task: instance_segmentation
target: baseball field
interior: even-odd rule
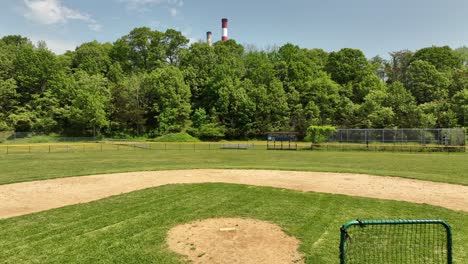
[[[338,263],[339,227],[351,219],[444,219],[453,228],[454,263],[465,263],[468,258],[468,172],[468,155],[464,153],[332,152],[295,151],[287,152],[252,150],[199,150],[181,149],[169,151],[141,149],[107,151],[1,154],[0,162],[0,263],[183,263],[191,259],[194,263],[210,263],[210,258],[227,257],[227,252],[210,252],[210,224],[217,230],[227,230],[221,238],[232,239],[230,231],[237,228],[240,235],[248,220],[253,226],[245,227],[250,233],[238,238],[243,244],[230,244],[230,250],[237,253],[249,243],[255,244],[275,259],[282,259],[281,254],[294,255],[294,263]],[[184,244],[183,237],[170,238],[169,234],[178,233],[174,229],[189,224],[189,232],[206,239],[188,243],[187,254],[176,250],[169,243]],[[298,240],[287,253],[275,249],[273,242],[285,238]],[[270,243],[259,243],[252,234],[269,235]],[[228,219],[218,226],[213,222],[196,222],[211,219]],[[259,250],[251,257],[261,264],[263,259],[254,259]],[[277,230],[261,223],[279,226]],[[199,226],[203,228],[201,232],[194,229]]]

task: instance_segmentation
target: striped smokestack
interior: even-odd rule
[[[207,43],[208,43],[211,48],[212,46],[212,32],[207,32]]]
[[[228,19],[224,18],[222,20],[222,41],[224,41],[228,40]]]

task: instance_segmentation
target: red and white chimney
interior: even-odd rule
[[[222,20],[222,41],[224,41],[228,40],[228,19],[224,18]]]
[[[212,32],[207,32],[207,42],[210,47],[212,47]]]

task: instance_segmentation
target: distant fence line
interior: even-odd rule
[[[466,131],[460,127],[450,129],[339,129],[328,138],[328,142],[317,144],[313,144],[305,142],[297,142],[297,150],[336,151],[351,151],[355,150],[378,151],[425,152],[466,152]],[[101,140],[93,137],[53,137],[54,143],[46,142],[42,143],[41,140],[50,140],[39,137],[44,133],[22,132],[0,132],[0,154],[31,153],[47,153],[90,152],[130,150],[181,151],[230,150],[266,150],[270,149],[266,139],[264,143],[252,142],[210,142],[188,143],[168,143],[135,141],[122,139]]]
[[[418,144],[422,146],[430,145],[451,146],[466,146],[466,131],[462,128],[442,128],[440,129],[338,129],[334,134],[329,137],[328,142],[349,143],[353,143],[370,144],[374,143],[391,144]]]
[[[110,142],[84,143],[49,143],[27,144],[0,144],[0,154],[57,153],[73,153],[121,151],[181,151],[185,152],[208,151],[269,151],[267,143],[227,143],[221,142],[177,143],[139,142],[108,141]],[[297,142],[298,151],[305,150],[326,151],[383,151],[406,152],[464,152],[466,147],[462,146],[423,145],[415,144],[384,144],[334,143],[312,144],[304,142]]]

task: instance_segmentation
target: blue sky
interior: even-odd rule
[[[265,48],[290,42],[305,48],[320,48],[332,51],[347,47],[362,49],[368,58],[378,55],[386,57],[388,52],[406,49],[414,50],[433,45],[448,45],[453,48],[468,45],[468,0],[395,0],[391,1],[375,0],[281,0],[270,1],[262,0],[232,0],[228,1],[216,0],[0,0],[0,36],[15,34],[26,36],[34,41],[45,40],[53,51],[61,53],[68,49],[73,49],[81,43],[96,40],[103,42],[112,42],[126,34],[135,27],[146,26],[162,31],[168,28],[174,28],[182,32],[193,41],[204,39],[206,31],[212,31],[216,41],[221,37],[221,18],[225,17],[229,18],[229,37],[235,39],[242,44],[252,44],[260,48]]]

